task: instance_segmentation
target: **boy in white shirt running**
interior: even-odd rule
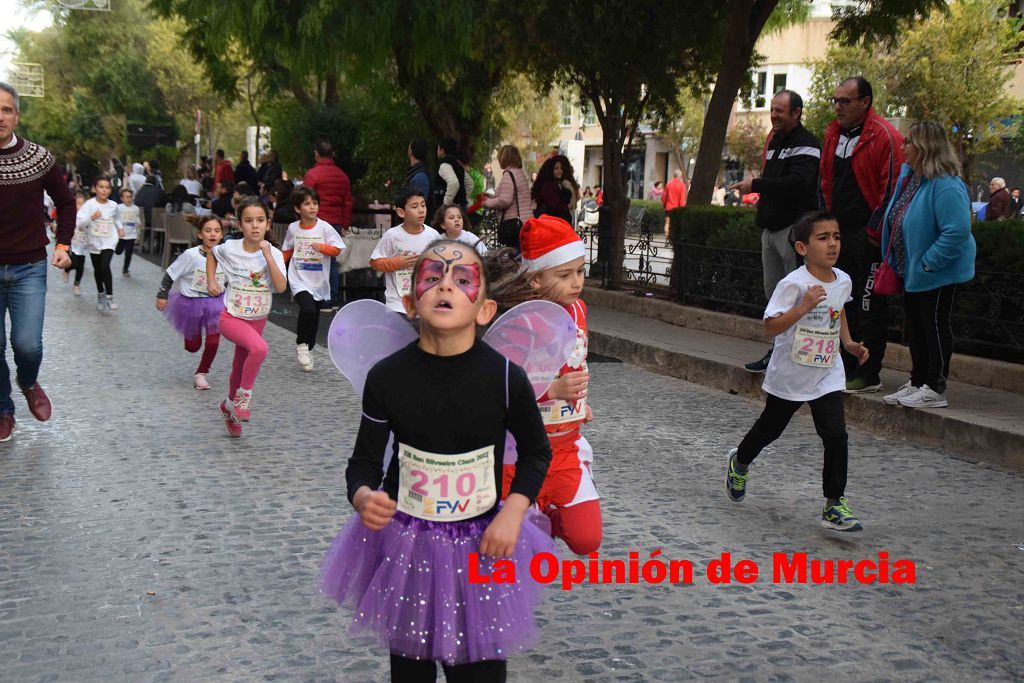
[[[406,312],[402,298],[411,292],[413,267],[419,255],[433,242],[440,239],[439,233],[424,223],[427,212],[426,198],[419,189],[407,187],[399,195],[395,203],[397,215],[403,219],[403,223],[386,231],[371,254],[369,263],[372,269],[385,273],[385,296],[387,308],[406,317]]]
[[[845,496],[848,450],[842,394],[845,384],[845,372],[840,357],[840,344],[863,364],[870,354],[863,343],[852,341],[842,306],[851,299],[852,282],[848,275],[834,267],[840,250],[840,232],[838,223],[832,215],[819,211],[805,215],[793,227],[796,251],[805,259],[805,265],[792,272],[778,283],[764,313],[765,336],[775,337],[774,347],[763,385],[767,398],[763,412],[738,446],[729,452],[726,481],[726,489],[731,500],[738,502],[744,498],[749,467],[761,450],[780,436],[799,407],[805,402],[809,403],[816,430],[824,444],[823,492],[826,499],[821,518],[822,527],[845,532],[862,530],[862,525],[850,511]]]

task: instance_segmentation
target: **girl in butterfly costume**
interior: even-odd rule
[[[486,274],[478,254],[461,243],[445,240],[431,244],[413,267],[413,290],[403,298],[409,317],[420,317],[420,337],[374,364],[366,376],[360,428],[346,474],[348,497],[357,513],[333,541],[322,568],[321,590],[355,611],[353,631],[372,630],[391,653],[392,681],[435,681],[437,660],[444,666],[448,680],[504,681],[506,657],[524,648],[535,636],[532,611],[541,595],[528,573],[529,561],[535,554],[554,550],[549,533],[527,519],[550,462],[550,448],[535,401],[537,391],[524,370],[476,336],[476,326],[488,324],[497,305],[488,298]],[[375,302],[355,302],[337,315],[328,338],[331,356],[359,391],[358,367],[374,362],[373,353],[392,344],[396,324],[415,337],[415,331]],[[479,574],[490,573],[495,558],[511,558],[517,569],[517,580],[512,584],[469,583],[469,562],[476,561]],[[537,327],[559,326],[557,315],[562,317],[562,342],[544,346],[558,348],[548,369],[564,362],[572,342],[571,327],[560,310],[547,310],[549,320]],[[519,463],[517,475],[505,486],[501,473],[507,430],[517,439]],[[358,305],[376,310],[374,320],[352,321],[348,313]],[[393,436],[390,461],[384,465],[389,436]]]
[[[545,215],[525,222],[520,234],[522,257],[518,275],[500,288],[504,292],[516,292],[517,282],[537,297],[561,305],[571,316],[576,328],[576,341],[572,354],[547,391],[538,401],[552,449],[552,462],[543,486],[537,497],[537,505],[551,520],[553,535],[564,540],[572,552],[582,555],[598,550],[602,539],[602,521],[599,496],[591,473],[593,450],[581,433],[581,426],[592,418],[587,401],[589,373],[587,363],[587,307],[580,298],[584,281],[585,245],[570,225],[560,218]],[[506,462],[505,476],[508,481],[516,474],[516,465]],[[504,295],[496,293],[500,305]]]

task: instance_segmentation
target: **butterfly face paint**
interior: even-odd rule
[[[428,257],[422,261],[416,274],[415,289],[417,299],[421,298],[423,294],[439,284],[450,274],[454,285],[467,296],[471,303],[475,303],[479,297],[481,286],[481,275],[479,263],[463,264],[455,264],[463,255],[462,251],[457,249],[451,251],[451,258],[447,257],[448,250],[445,245],[440,245],[431,250],[440,260]]]

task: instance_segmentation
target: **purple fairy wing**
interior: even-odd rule
[[[572,353],[576,340],[576,326],[568,312],[562,307],[552,302],[536,300],[522,303],[511,309],[494,322],[483,336],[483,340],[511,361],[525,369],[538,399],[545,392]]]
[[[362,397],[367,374],[376,363],[414,341],[418,336],[413,326],[376,300],[358,300],[344,306],[334,317],[328,333],[328,348],[332,360],[341,373],[349,380],[358,396]]]
[[[517,305],[492,324],[482,339],[510,360],[525,369],[533,387],[536,397],[542,396],[572,353],[576,342],[576,326],[568,312],[562,307],[551,302],[536,300]],[[508,466],[517,462],[517,452],[514,437],[507,431],[503,462]]]

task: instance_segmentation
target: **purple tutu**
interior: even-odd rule
[[[173,291],[169,293],[168,303],[165,308],[164,313],[169,323],[186,339],[194,339],[201,336],[204,332],[208,335],[220,333],[219,318],[221,313],[224,309],[223,298],[219,296],[215,297],[188,297]]]
[[[555,551],[547,518],[532,508],[525,517],[512,559],[516,567],[515,584],[471,584],[467,581],[469,554],[478,551],[479,541],[494,515],[460,522],[438,522],[422,520],[399,512],[383,530],[373,532],[363,525],[357,514],[339,532],[328,551],[321,570],[321,591],[355,611],[350,632],[373,631],[382,646],[405,657],[441,661],[450,666],[484,660],[503,659],[530,646],[537,634],[532,611],[540,603],[542,587],[529,577],[529,564],[535,553]],[[491,574],[493,559],[481,556],[477,574]]]

